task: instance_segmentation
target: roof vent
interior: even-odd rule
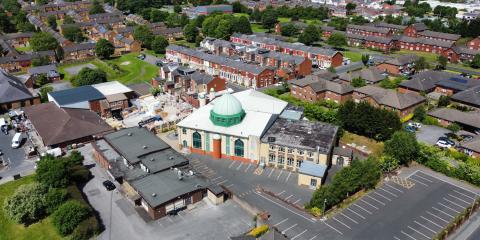
[[[312,132],[310,131],[308,131],[308,134],[312,134]]]
[[[156,193],[152,193],[152,197],[156,197],[157,194]]]
[[[130,132],[126,135],[131,136],[134,134]]]
[[[143,149],[147,149],[148,148],[145,144],[143,147]]]
[[[170,155],[169,160],[173,160],[174,158],[175,157],[171,156]]]
[[[155,159],[153,157],[149,160],[153,162]]]

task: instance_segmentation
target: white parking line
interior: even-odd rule
[[[398,240],[402,240],[401,239],[395,236],[394,235],[394,239]]]
[[[450,223],[448,221],[432,213],[428,211],[425,211],[432,216],[436,217],[436,218],[441,220],[442,221],[446,223]]]
[[[340,221],[334,217],[332,217],[334,220],[341,224],[349,229],[351,229],[348,225]]]
[[[231,184],[224,187],[229,188],[233,186],[235,184]]]
[[[436,234],[436,231],[435,231],[420,223],[414,220],[414,221],[417,225],[421,226],[426,229],[435,234]]]
[[[286,218],[281,221],[274,225],[273,226],[275,227],[279,225],[288,220],[288,218]]]
[[[301,199],[299,199],[294,202],[293,203],[293,204],[297,204]]]
[[[245,170],[245,172],[248,172],[248,170],[251,166],[250,162]]]
[[[307,232],[307,229],[304,230],[304,231],[291,238],[291,240],[293,240],[306,232]]]
[[[286,192],[285,191],[285,190],[282,191],[276,194],[278,196]]]
[[[470,200],[474,200],[476,199],[468,195],[455,190],[453,190],[453,191],[466,197],[472,199]]]
[[[409,179],[415,182],[423,185],[427,187],[428,187],[428,185],[418,180],[416,180],[412,178]]]
[[[477,198],[478,194],[467,189],[463,187],[458,185],[444,180],[436,177],[428,173],[424,172],[421,172],[424,174],[439,180],[441,181],[457,187],[461,189],[470,193],[474,194],[475,198],[476,196]]]
[[[366,197],[368,197],[377,202],[383,205],[384,207],[385,205],[386,204],[374,198],[369,195],[366,195]]]
[[[289,177],[291,176],[292,172],[289,172],[289,173],[285,181],[286,182],[288,182]]]
[[[219,185],[220,185],[228,181],[229,180],[224,180],[218,183],[216,184]]]
[[[359,205],[355,203],[356,204],[352,204],[355,206],[370,214],[371,216],[372,214],[373,213],[369,211]]]
[[[405,235],[414,240],[418,240],[417,239],[406,233],[402,231],[400,232]]]
[[[349,208],[346,209],[348,210],[360,217],[365,220],[366,218],[358,213],[354,211]]]
[[[443,227],[436,223],[422,216],[420,216],[421,218],[427,221],[440,228],[441,229],[443,229]]]
[[[439,202],[438,203],[438,204],[454,212],[458,214],[461,212],[459,211],[454,209]]]
[[[289,230],[293,228],[299,224],[295,224],[282,231],[282,234],[284,234]]]
[[[229,166],[228,168],[230,169],[235,163],[235,161],[232,161],[232,162]]]
[[[438,211],[439,212],[443,213],[443,214],[448,216],[452,218],[453,218],[455,217],[451,215],[435,207],[431,207],[434,209]]]
[[[271,202],[282,208],[283,208],[288,211],[294,214],[307,220],[308,221],[313,223],[317,221],[314,218],[313,220],[310,218],[304,216],[294,211],[289,208],[285,207],[285,206],[274,201],[268,198],[257,192],[255,192],[257,195],[265,199],[266,200]]]
[[[358,222],[351,218],[341,212],[340,214],[343,216],[356,224],[358,224]]]
[[[269,179],[272,174],[274,170],[273,167],[270,173],[269,173],[268,177]]]
[[[382,188],[378,188],[381,190],[395,197],[398,197],[398,195],[394,194],[393,193]]]
[[[444,200],[453,204],[461,208],[462,209],[466,208],[466,207],[456,203],[444,197],[443,198]]]
[[[421,232],[410,226],[407,226],[408,228],[423,236],[428,239],[432,239],[431,238]]]
[[[243,162],[239,163],[241,164],[236,168],[237,172],[243,165]]]
[[[421,170],[417,170],[407,176],[406,178],[408,179],[409,178]]]
[[[454,198],[465,203],[469,205],[472,203],[467,201],[466,201],[460,198],[450,194],[448,194],[449,196]]]
[[[340,234],[343,235],[343,233],[335,228],[331,226],[325,221],[324,222],[326,225]]]
[[[419,175],[415,175],[415,176],[420,178],[428,182],[433,183],[433,181],[424,177],[422,177]]]
[[[375,192],[372,193],[375,194],[384,198],[389,201],[393,201],[391,199],[380,194],[375,191]]]
[[[277,180],[279,180],[279,179],[283,173],[283,168],[280,173],[277,177]]]
[[[383,185],[391,188],[401,193],[403,193],[403,191],[392,186],[388,184],[385,184]]]
[[[319,234],[316,235],[309,239],[310,240],[312,240],[316,238]]]
[[[294,196],[292,195],[289,196],[283,200],[288,200],[290,198]]]
[[[375,206],[371,204],[366,201],[365,201],[362,199],[359,200],[374,208],[378,210],[378,209],[380,209]]]
[[[223,177],[221,176],[219,176],[213,179],[211,179],[211,181],[215,181]]]

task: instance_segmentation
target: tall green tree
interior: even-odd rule
[[[85,67],[80,70],[80,71],[74,78],[72,82],[74,86],[80,86],[91,85],[99,83],[102,83],[107,81],[107,74],[103,71],[99,69],[93,69]]]
[[[272,9],[268,9],[264,11],[263,11],[261,15],[261,19],[262,25],[264,28],[269,29],[273,28],[278,21],[277,16],[274,10]]]
[[[250,23],[247,17],[243,16],[239,16],[241,17],[234,17],[232,23],[232,32],[235,32],[245,34],[251,34],[252,32],[251,24]]]
[[[355,78],[353,78],[351,84],[352,86],[356,88],[366,86],[366,82],[363,78],[359,77]]]
[[[311,24],[307,26],[307,27],[300,35],[298,41],[307,45],[310,45],[317,41],[319,41],[321,38],[321,32],[319,29],[319,28],[312,24]]]
[[[10,20],[6,13],[2,12],[0,12],[0,31],[7,33],[15,32],[16,31],[15,26]]]
[[[345,6],[347,13],[347,15],[351,15],[356,8],[356,4],[354,3],[350,3],[352,2],[348,3],[347,2],[346,8]]]
[[[30,44],[32,48],[33,51],[38,51],[55,50],[59,45],[55,38],[49,33],[45,32],[38,32],[33,34],[32,38],[30,40]]]
[[[335,32],[331,34],[327,41],[328,44],[337,48],[347,45],[347,41],[345,35],[341,33],[340,33]]]
[[[415,62],[415,68],[418,72],[419,71],[431,68],[430,64],[426,61],[425,57],[421,57],[416,61]]]
[[[70,16],[69,15],[65,15],[64,17],[63,24],[73,24],[75,23],[74,19]]]
[[[133,35],[134,39],[141,42],[143,46],[150,49],[151,48],[151,44],[154,38],[154,36],[152,32],[147,26],[143,25],[139,25],[134,28],[134,32]]]
[[[103,59],[107,59],[111,57],[110,56],[114,54],[115,48],[113,44],[109,41],[105,39],[101,39],[96,43],[95,47],[95,51],[96,55]]]
[[[364,65],[368,65],[367,64],[370,59],[370,55],[368,54],[362,54],[361,60]]]
[[[400,164],[408,165],[410,162],[416,158],[419,152],[419,146],[415,136],[415,134],[404,131],[399,131],[394,133],[391,139],[385,142],[384,146],[384,150],[385,154],[394,158],[398,160]]]
[[[84,41],[86,39],[82,31],[79,26],[74,25],[70,25],[63,28],[63,33],[64,37],[70,41],[79,43],[80,42]]]
[[[61,187],[66,187],[69,182],[69,174],[66,163],[63,159],[57,158],[47,155],[46,157],[42,157],[40,161],[38,162],[37,167],[35,178],[38,182],[48,187],[54,187],[52,188]]]
[[[62,236],[65,236],[73,232],[73,231],[84,219],[88,218],[89,212],[88,208],[77,201],[73,200],[65,203],[60,206],[52,215],[52,222],[58,231]]]
[[[473,59],[471,63],[470,64],[471,67],[474,68],[480,68],[480,54],[476,54]]]
[[[294,24],[290,23],[288,23],[281,27],[281,35],[283,36],[287,36],[289,37],[298,35],[299,31],[299,30]]]
[[[98,0],[94,0],[92,3],[92,5],[89,11],[89,14],[96,14],[105,13],[105,11],[103,7],[99,1]]]
[[[49,15],[47,18],[47,22],[49,26],[50,27],[55,30],[57,30],[57,24],[56,20],[57,20],[55,15]]]
[[[185,40],[192,43],[196,41],[195,40],[197,36],[199,33],[198,29],[195,23],[196,22],[192,22],[188,24],[187,24],[184,29],[184,34]]]
[[[437,58],[438,67],[442,69],[445,69],[447,65],[448,61],[448,60],[445,56],[441,55],[440,54]]]
[[[156,36],[152,42],[152,49],[155,53],[160,54],[164,54],[166,50],[166,48],[169,44],[169,42],[162,36]]]

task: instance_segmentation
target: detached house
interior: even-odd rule
[[[311,102],[315,102],[323,100],[331,100],[340,103],[344,102],[352,97],[353,90],[354,88],[349,84],[330,81],[322,78],[318,75],[309,75],[304,78],[299,79],[291,81],[291,88],[290,92],[292,96],[299,99]]]
[[[351,83],[353,79],[358,78],[364,79],[367,84],[374,84],[378,83],[386,78],[386,76],[382,75],[382,71],[379,69],[375,67],[370,67],[368,68],[356,71],[344,73],[339,74],[339,80],[340,80],[346,83]]]

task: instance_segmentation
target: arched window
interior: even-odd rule
[[[202,147],[201,135],[197,132],[196,132],[192,134],[193,140],[193,147],[196,148],[201,149]]]
[[[234,150],[235,156],[238,156],[243,157],[244,155],[244,144],[242,140],[238,139],[234,142],[234,146],[235,152]]]
[[[187,142],[186,140],[183,140],[183,148],[187,148],[188,147]]]

